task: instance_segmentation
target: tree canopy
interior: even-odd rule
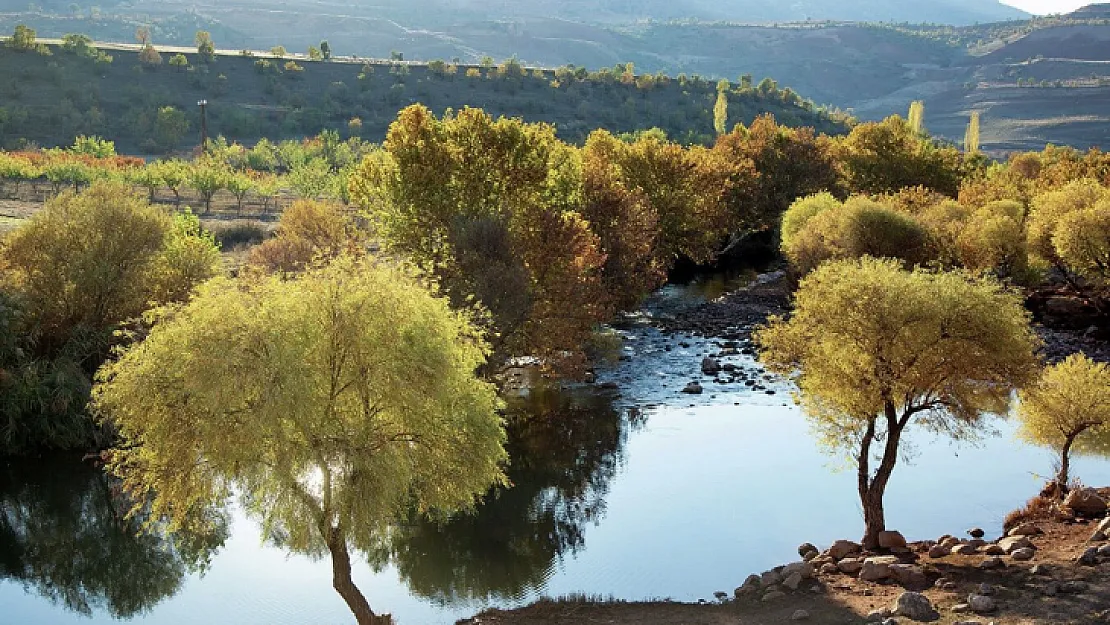
[[[1020,436],[1029,442],[1054,449],[1061,454],[1057,483],[1065,491],[1068,486],[1071,452],[1105,455],[1110,455],[1110,367],[1105,363],[1097,363],[1082,354],[1073,354],[1063,361],[1045,368],[1036,383],[1020,391],[1019,417],[1021,424]]]
[[[389,543],[389,528],[413,507],[424,513],[441,513],[469,507],[492,484],[502,479],[504,432],[494,389],[474,376],[487,351],[466,316],[453,310],[404,269],[346,257],[288,280],[275,276],[238,283],[220,278],[205,284],[191,302],[167,313],[145,340],[102,369],[93,397],[97,411],[120,432],[122,443],[113,453],[109,467],[138,502],[151,498],[151,515],[170,519],[171,527],[188,527],[194,509],[223,503],[234,493],[241,493],[244,507],[290,550],[316,555],[331,554],[335,587],[362,625],[378,619],[350,578],[350,548],[368,552]]]
[[[1038,344],[1019,296],[989,278],[974,278],[959,272],[937,273],[919,269],[905,271],[897,260],[865,258],[826,262],[802,280],[795,296],[795,310],[790,319],[775,318],[755,336],[762,349],[761,359],[771,370],[793,377],[799,386],[801,404],[825,443],[834,449],[848,451],[858,464],[860,493],[866,525],[865,544],[872,549],[885,525],[882,497],[897,459],[901,434],[912,423],[959,438],[971,435],[986,413],[1004,413],[1014,390],[1031,379],[1035,371],[1034,347]],[[876,458],[872,445],[880,441],[885,447]],[[878,467],[872,472],[872,460],[878,460]]]

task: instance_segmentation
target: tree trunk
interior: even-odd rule
[[[365,597],[354,583],[351,574],[351,562],[345,538],[338,530],[333,528],[329,533],[328,540],[328,545],[332,560],[333,576],[333,587],[344,600],[355,617],[358,625],[391,625],[391,619],[389,615],[377,616],[371,609]]]
[[[879,548],[878,534],[886,530],[883,499],[888,482],[896,463],[901,433],[904,426],[899,420],[893,404],[888,403],[885,410],[887,425],[885,445],[880,464],[873,477],[869,473],[868,467],[870,448],[875,436],[875,419],[871,421],[861,443],[861,449],[859,459],[859,489],[865,524],[865,533],[861,542],[865,549],[872,550]]]
[[[1068,435],[1062,448],[1060,469],[1057,476],[1056,480],[1058,487],[1057,491],[1062,497],[1067,491],[1068,487],[1070,463],[1070,449],[1079,433],[1074,433]]]

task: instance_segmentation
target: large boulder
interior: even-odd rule
[[[796,591],[804,579],[799,571],[795,571],[785,576],[782,586],[792,591]]]
[[[692,394],[699,395],[703,393],[703,388],[700,383],[695,381],[687,384],[682,391],[683,393],[688,394]]]
[[[997,544],[1008,554],[1010,554],[1019,549],[1030,548],[1034,548],[1033,544],[1026,536],[1015,536],[1013,537],[1007,537],[999,540]]]
[[[1096,490],[1089,488],[1078,488],[1069,492],[1063,503],[1064,507],[1069,508],[1078,514],[1091,517],[1105,515],[1107,511],[1107,502],[1100,496]]]
[[[704,374],[709,375],[714,375],[721,370],[721,366],[720,362],[713,358],[709,357],[704,357],[701,363],[701,369]]]
[[[922,567],[910,564],[890,564],[889,568],[891,575],[897,582],[901,586],[908,589],[925,589],[928,585],[927,577]]]
[[[1026,523],[1018,524],[1007,533],[1007,537],[1024,536],[1033,536],[1042,534],[1043,532],[1039,527],[1032,523]]]
[[[907,548],[907,542],[905,538],[900,532],[894,531],[883,531],[878,533],[877,539],[880,548],[884,549]]]
[[[800,545],[797,550],[799,557],[805,558],[808,553],[815,552],[819,551],[816,546],[807,542]]]
[[[940,616],[929,600],[925,595],[915,592],[908,591],[902,593],[896,600],[892,608],[893,613],[898,616],[903,616],[912,620],[922,622],[939,620]]]
[[[768,588],[782,582],[783,577],[777,570],[769,570],[761,574],[761,579],[760,584],[762,588]]]
[[[830,556],[836,560],[839,560],[851,554],[858,553],[862,550],[861,545],[852,541],[844,540],[838,540],[828,550]]]
[[[1016,549],[1009,555],[1016,561],[1027,561],[1032,560],[1035,554],[1034,550],[1030,548],[1019,548],[1021,549]]]
[[[859,573],[859,579],[867,581],[878,581],[889,578],[893,575],[890,566],[898,563],[898,558],[891,556],[879,556],[877,557],[870,557],[865,559]]]
[[[815,567],[807,561],[790,563],[784,566],[781,573],[784,578],[788,577],[796,573],[803,579],[810,579],[814,577],[815,573]]]
[[[971,611],[979,614],[991,612],[996,608],[996,605],[994,599],[988,596],[976,594],[971,594],[968,598],[967,603]]]
[[[843,558],[836,565],[839,570],[844,573],[850,575],[854,575],[860,571],[863,567],[864,562],[862,558]]]

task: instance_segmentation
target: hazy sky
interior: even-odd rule
[[[1001,0],[1006,4],[1012,5],[1028,12],[1036,14],[1063,13],[1072,11],[1083,6],[1106,0]]]

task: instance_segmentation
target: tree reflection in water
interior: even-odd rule
[[[117,618],[128,618],[146,611],[179,590],[187,574],[204,570],[213,554],[226,540],[227,520],[221,513],[211,513],[212,531],[203,535],[170,535],[156,527],[140,533],[141,522],[123,519],[128,506],[113,490],[113,484],[100,470],[66,459],[16,459],[0,462],[0,579],[10,579],[79,614],[88,615],[101,610]]]
[[[603,518],[609,485],[622,464],[627,434],[638,418],[622,416],[609,399],[593,394],[549,390],[533,392],[529,399],[511,402],[507,411],[508,450],[511,460],[506,472],[512,486],[491,491],[473,514],[462,515],[443,522],[421,519],[398,529],[392,541],[392,561],[414,594],[442,605],[460,605],[496,599],[515,600],[543,587],[557,561],[584,548],[586,528]],[[379,554],[376,565],[384,564],[385,554]]]

